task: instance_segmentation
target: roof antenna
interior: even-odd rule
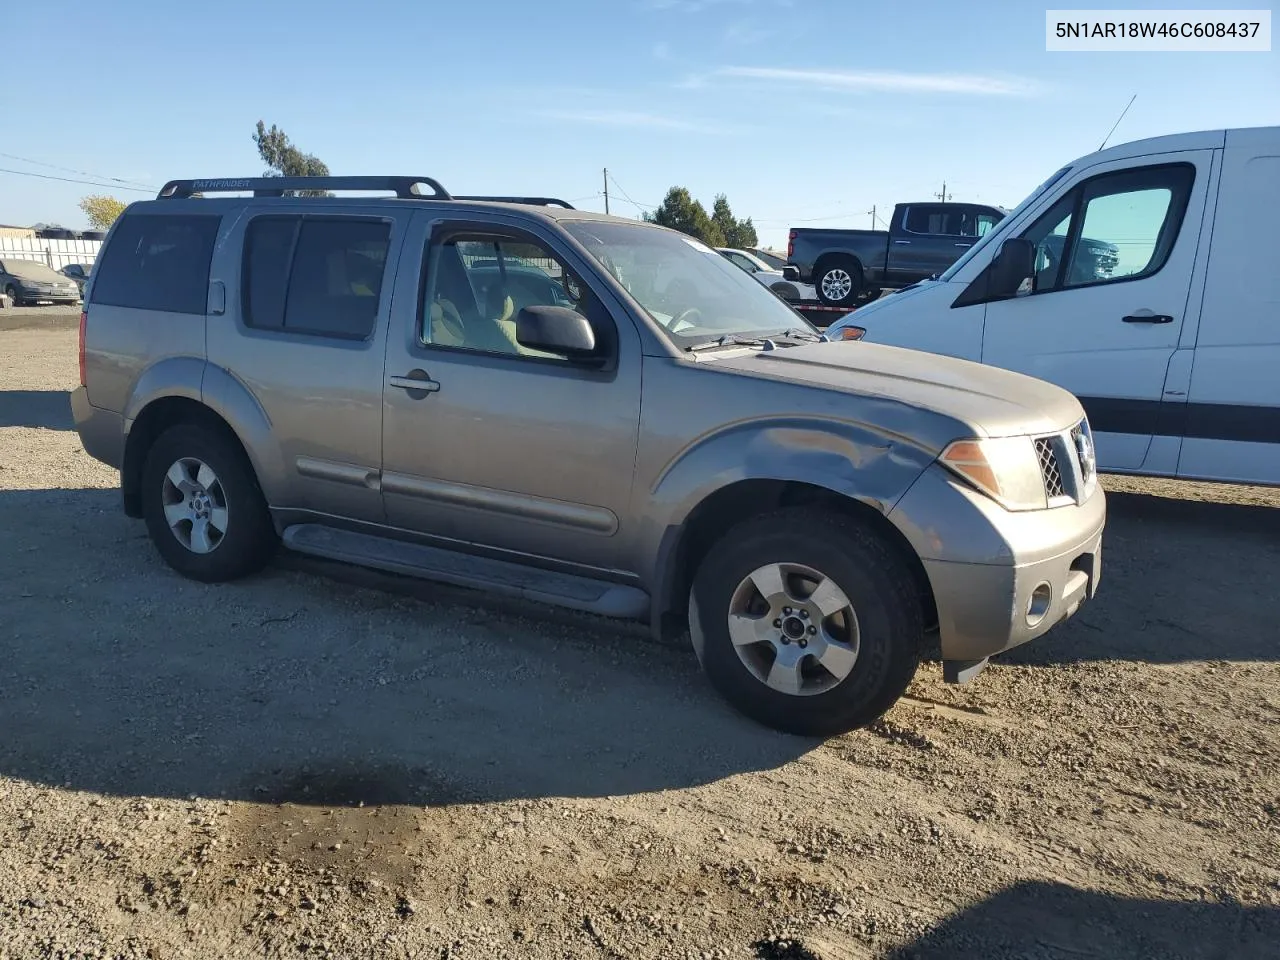
[[[1103,149],[1136,98],[1136,92],[1132,97],[1107,135],[1098,149],[1099,151]]]

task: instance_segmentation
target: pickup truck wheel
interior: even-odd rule
[[[854,304],[861,290],[863,282],[861,267],[857,262],[847,258],[841,258],[824,263],[817,272],[815,279],[816,294],[822,303],[829,306],[842,306]]]
[[[689,622],[695,652],[712,685],[742,713],[774,729],[806,736],[829,736],[871,723],[898,701],[916,672],[924,630],[914,579],[902,560],[876,536],[852,519],[794,508],[746,521],[733,529],[712,547],[696,574],[690,599]]]
[[[188,578],[204,582],[225,582],[259,571],[271,558],[278,540],[267,506],[245,454],[231,438],[200,424],[180,424],[165,431],[152,445],[143,464],[141,480],[143,514],[151,540],[168,565]]]

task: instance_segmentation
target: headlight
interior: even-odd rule
[[[1044,482],[1032,437],[1010,437],[1006,438],[958,440],[950,444],[939,457],[939,462],[977,489],[991,497],[1011,511],[1046,509],[1047,503]]]

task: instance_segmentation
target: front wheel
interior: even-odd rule
[[[690,599],[689,622],[695,652],[712,685],[742,713],[771,728],[806,736],[829,736],[874,722],[900,698],[916,672],[924,632],[921,605],[914,579],[901,558],[863,525],[850,518],[795,508],[749,520],[734,528],[712,547],[696,574]]]

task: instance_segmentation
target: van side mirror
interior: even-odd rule
[[[799,270],[796,266],[787,264],[782,269],[782,273],[785,280],[796,282],[800,281],[800,274]]]
[[[1033,276],[1036,253],[1035,245],[1029,239],[1018,237],[1011,237],[1004,241],[989,267],[988,294],[992,299],[1013,297],[1025,279]]]
[[[516,315],[516,340],[522,346],[541,351],[562,354],[573,359],[583,359],[593,357],[597,349],[596,337],[589,321],[575,310],[567,307],[551,305],[532,305],[522,308]]]

